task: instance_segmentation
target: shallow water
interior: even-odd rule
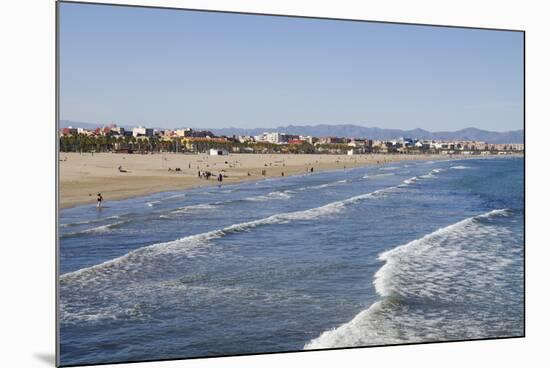
[[[158,194],[129,200],[108,202],[100,212],[91,205],[62,210],[60,221],[60,310],[61,364],[76,364],[192,357],[308,349],[523,335],[523,232],[524,228],[523,158],[494,158],[425,162],[411,162],[266,180],[256,182]]]

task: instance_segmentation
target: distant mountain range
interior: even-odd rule
[[[297,135],[306,135],[320,137],[330,136],[364,138],[380,140],[387,140],[396,139],[401,137],[410,138],[436,140],[467,140],[484,141],[490,143],[524,143],[524,130],[518,130],[502,132],[498,132],[483,130],[475,128],[467,128],[456,131],[446,131],[432,132],[421,129],[406,130],[392,129],[372,128],[348,124],[338,125],[333,125],[322,124],[318,125],[294,125],[282,126],[274,128],[256,128],[252,129],[234,128],[196,128],[194,129],[209,130],[218,135],[224,135],[228,136],[237,135],[256,135],[266,132],[271,132],[275,131]],[[71,121],[67,120],[60,120],[60,127],[68,127],[93,129],[102,125],[97,124]],[[122,126],[126,129],[130,126]]]
[[[308,126],[290,125],[285,127],[245,129],[236,128],[210,129],[215,135],[256,135],[266,132],[275,131],[298,135],[305,135],[321,137],[327,136],[348,137],[364,138],[380,140],[388,140],[400,138],[400,137],[409,138],[437,140],[469,140],[484,141],[490,143],[523,143],[524,135],[524,131],[520,130],[501,132],[488,131],[475,128],[467,128],[452,132],[445,131],[433,132],[421,129],[406,130],[392,129],[372,128],[353,125],[320,125]]]

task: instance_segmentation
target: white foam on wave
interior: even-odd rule
[[[177,208],[169,212],[171,214],[192,213],[206,211],[218,208],[216,204],[203,203],[205,204],[201,204],[189,205]]]
[[[307,187],[304,189],[320,189],[335,186],[346,183],[348,183],[351,181],[347,179],[343,179],[345,180],[340,180],[335,182],[327,183],[319,185]]]
[[[112,304],[92,308],[86,307],[84,298],[94,298],[94,295],[110,295],[114,292],[133,289],[133,284],[137,288],[142,288],[142,281],[147,279],[147,275],[155,274],[160,270],[167,274],[171,272],[180,272],[180,266],[179,258],[184,259],[195,257],[210,248],[212,240],[233,234],[247,232],[257,227],[269,225],[284,224],[295,221],[307,221],[336,214],[344,210],[346,206],[391,191],[397,187],[393,186],[330,203],[322,206],[294,212],[280,213],[264,218],[231,225],[224,228],[189,236],[176,240],[154,244],[131,251],[124,255],[93,266],[64,274],[60,276],[61,298],[61,323],[70,323],[81,319],[88,320],[111,318],[116,311]]]
[[[89,224],[100,222],[107,220],[115,219],[120,218],[121,215],[115,215],[113,216],[98,218],[89,220],[79,221],[77,222],[60,224],[59,226],[62,227],[72,227]]]
[[[511,215],[508,209],[498,209],[460,221],[393,249],[380,254],[379,259],[385,263],[375,274],[374,284],[377,294],[382,298],[341,326],[326,331],[305,345],[303,349],[314,349],[432,341],[496,336],[506,330],[521,330],[521,324],[514,314],[505,312],[479,313],[468,305],[491,310],[491,305],[497,303],[507,306],[511,298],[506,287],[494,288],[511,277],[521,278],[521,269],[507,269],[511,264],[520,261],[521,247],[503,246],[514,235],[507,229],[486,221],[495,217]],[[435,307],[429,310],[428,303],[438,303],[443,306],[458,303],[466,306],[456,312],[450,307]],[[416,300],[416,303],[406,303],[407,300]]]
[[[154,201],[146,202],[147,206],[152,207],[153,207],[164,202],[176,199],[183,198],[187,196],[185,193],[178,193],[180,194],[175,194],[170,196],[159,199]]]
[[[427,174],[419,176],[419,178],[424,179],[428,179],[437,178],[437,176],[435,174],[443,172],[447,171],[446,170],[441,168],[437,168],[432,170]]]
[[[476,219],[485,218],[490,218],[494,216],[507,216],[510,210],[504,209],[497,209],[483,214],[468,218],[456,223],[440,229],[421,238],[382,253],[379,256],[379,260],[386,262],[384,266],[379,269],[375,275],[374,285],[378,294],[383,297],[389,297],[396,292],[394,274],[403,263],[403,256],[410,257],[418,257],[414,260],[418,262],[424,252],[430,252],[430,257],[439,252],[434,247],[443,241],[467,238],[464,234],[469,230],[472,235],[472,239],[480,234],[489,234],[496,229],[489,227],[481,227],[475,223]],[[407,296],[416,295],[425,295],[434,296],[426,289],[414,291],[407,291]],[[402,289],[399,294],[404,297]],[[438,259],[443,261],[443,255]]]
[[[418,177],[414,177],[407,179],[402,182],[406,185],[409,185],[417,181],[418,179]]]
[[[329,187],[337,186],[343,184],[351,182],[351,180],[347,179],[342,179],[344,180],[340,180],[333,182],[332,182],[316,185],[303,187],[295,189],[297,191],[304,191],[312,189],[321,189]]]
[[[189,236],[176,240],[163,243],[154,244],[134,250],[123,256],[105,262],[101,264],[69,273],[61,276],[61,279],[70,277],[99,268],[115,264],[131,257],[136,254],[143,253],[151,254],[152,251],[163,253],[178,249],[182,249],[218,238],[228,234],[244,231],[254,228],[261,225],[274,224],[282,224],[297,220],[309,220],[338,213],[348,205],[395,189],[398,186],[393,186],[334,202],[318,207],[294,212],[280,213],[264,218],[247,222],[236,224],[223,228],[204,233]],[[196,205],[183,208],[188,210],[190,207],[199,208],[208,208],[213,205]]]
[[[272,200],[283,199],[288,199],[292,197],[290,193],[292,192],[290,191],[274,191],[276,192],[271,192],[265,195],[262,195],[245,198],[246,201],[260,202]]]
[[[378,169],[380,170],[397,170],[401,168],[401,167],[392,166],[390,167],[382,167]]]
[[[459,165],[458,166],[454,166],[450,167],[450,169],[459,170],[471,169],[469,168],[471,167]]]
[[[86,229],[79,231],[70,233],[62,234],[60,238],[73,237],[89,234],[97,234],[109,232],[113,229],[120,226],[121,225],[126,223],[130,221],[125,220],[127,221],[119,221],[112,223],[95,227]]]
[[[368,175],[368,174],[363,176],[364,179],[371,178],[384,177],[389,176],[393,176],[396,174],[394,173],[382,173],[380,174]]]

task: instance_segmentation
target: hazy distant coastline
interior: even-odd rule
[[[316,125],[295,125],[281,126],[274,128],[235,128],[231,127],[225,128],[199,128],[211,131],[215,134],[228,136],[237,135],[257,135],[264,132],[275,131],[284,132],[288,134],[306,135],[322,137],[323,136],[332,136],[356,138],[383,139],[385,140],[406,137],[420,139],[447,140],[482,141],[493,144],[502,143],[509,143],[518,144],[524,142],[524,129],[500,132],[483,130],[471,127],[455,131],[447,131],[433,132],[422,129],[405,130],[395,129],[386,129],[374,127],[367,127],[349,124],[334,125],[322,124]],[[59,124],[61,129],[67,127],[92,129],[106,125],[97,123],[83,122],[68,120],[60,120]],[[122,124],[121,127],[128,128],[132,126]]]

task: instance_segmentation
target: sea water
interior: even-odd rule
[[[81,206],[60,211],[59,297],[60,351],[63,365],[290,351],[312,349],[519,336],[524,335],[524,158],[502,158],[406,162],[264,180],[233,185],[212,186],[118,201],[106,200],[101,211],[92,206]]]

